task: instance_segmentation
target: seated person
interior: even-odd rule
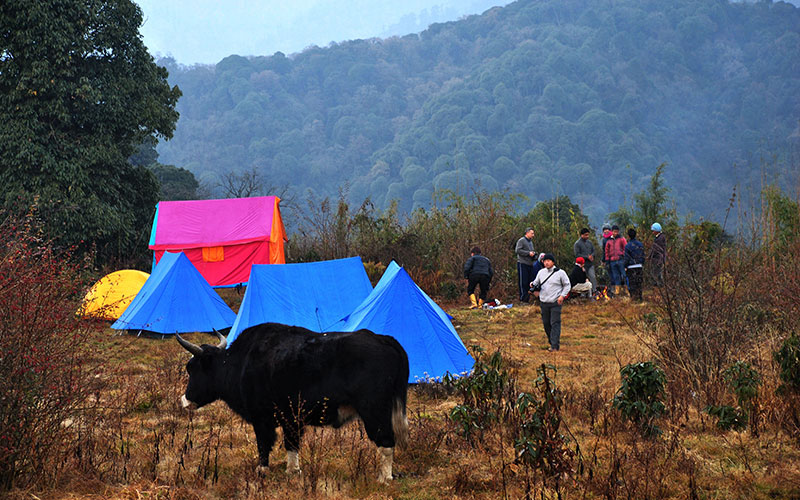
[[[540,270],[544,268],[543,262],[543,258],[546,254],[542,252],[538,256],[536,261],[534,262],[533,267],[533,273],[534,279]]]
[[[569,276],[571,287],[571,293],[587,297],[591,295],[592,285],[587,276],[585,270],[585,261],[583,257],[576,257],[575,265]]]

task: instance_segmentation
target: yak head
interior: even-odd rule
[[[216,347],[204,344],[199,346],[188,341],[176,333],[176,338],[181,346],[193,355],[185,367],[190,378],[185,393],[181,398],[181,404],[185,409],[193,410],[215,401],[220,397],[217,390],[218,368],[225,353],[226,338],[219,333],[215,331],[220,341]]]

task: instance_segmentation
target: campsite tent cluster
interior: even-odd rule
[[[304,327],[316,332],[369,330],[396,338],[408,353],[410,366],[409,382],[440,378],[447,373],[458,375],[471,371],[473,361],[456,332],[447,314],[415,284],[405,270],[393,261],[373,289],[359,257],[329,261],[296,264],[266,265],[283,259],[283,224],[278,224],[281,245],[270,247],[270,233],[276,230],[275,218],[280,220],[277,201],[259,205],[273,207],[267,227],[271,231],[260,240],[267,248],[266,255],[243,263],[239,246],[253,244],[238,233],[233,236],[238,243],[227,244],[218,231],[206,230],[203,237],[191,236],[191,249],[180,248],[180,241],[174,240],[170,244],[176,247],[164,250],[160,243],[150,246],[158,253],[152,273],[132,296],[128,286],[127,305],[112,325],[114,329],[163,333],[208,332],[229,328],[228,345],[232,344],[245,328],[267,322],[272,322]],[[234,313],[213,289],[208,276],[217,281],[215,286],[230,286],[235,282],[248,284],[238,314]],[[160,242],[158,224],[163,224],[168,212],[173,223],[187,225],[187,219],[173,218],[185,208],[165,210],[161,202],[150,241]],[[205,256],[212,244],[221,248],[223,258],[210,266]],[[183,211],[204,225],[215,212],[211,210],[198,217],[202,210]],[[235,257],[234,272],[220,271],[228,256]],[[95,292],[86,303],[85,312],[99,299]],[[259,252],[251,248],[247,252],[251,257]],[[192,232],[184,228],[183,233],[198,234],[203,231]],[[228,218],[227,223],[236,223],[236,219]],[[247,267],[247,275],[241,272],[242,267]],[[193,254],[200,264],[188,256]],[[279,260],[268,256],[281,255]],[[200,202],[169,202],[183,204]]]

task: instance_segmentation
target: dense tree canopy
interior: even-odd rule
[[[142,166],[127,162],[147,137],[171,138],[179,114],[174,109],[181,92],[167,83],[167,71],[156,64],[143,45],[138,29],[143,19],[140,9],[130,0],[43,0],[0,3],[0,182],[4,206],[25,210],[35,204],[50,236],[63,245],[95,246],[101,259],[120,258],[144,247],[159,189],[155,176]]]
[[[343,183],[350,183],[350,202],[359,203],[368,195],[381,208],[397,197],[403,210],[430,203],[432,190],[443,187],[466,193],[476,184],[528,194],[529,204],[567,194],[597,222],[643,188],[659,164],[668,163],[663,175],[681,209],[716,217],[725,209],[734,184],[760,181],[760,158],[797,147],[800,85],[800,10],[783,2],[744,3],[713,0],[590,0],[521,0],[456,22],[435,24],[420,34],[384,39],[361,40],[310,48],[289,58],[280,52],[268,57],[228,57],[215,66],[180,67],[170,60],[163,61],[186,95],[177,106],[182,115],[174,140],[158,147],[164,161],[190,169],[200,180],[215,184],[223,173],[258,169],[269,181],[332,196]],[[720,182],[686,182],[699,177]],[[789,186],[792,179],[778,178],[780,184]]]

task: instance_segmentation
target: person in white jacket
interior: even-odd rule
[[[539,298],[541,305],[541,315],[543,324],[550,346],[548,351],[556,351],[560,350],[561,316],[562,305],[570,291],[571,287],[567,273],[555,266],[555,259],[553,255],[548,253],[543,258],[544,269],[540,270],[531,284],[535,296]]]

